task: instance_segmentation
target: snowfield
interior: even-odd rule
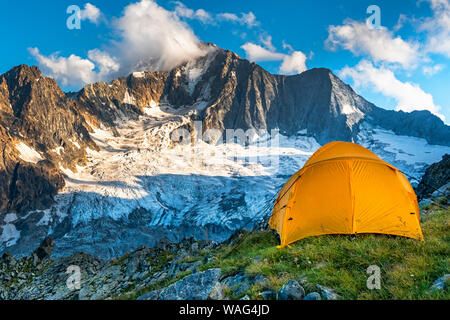
[[[224,143],[210,144],[198,139],[193,142],[187,138],[178,143],[173,143],[174,130],[190,122],[190,116],[199,110],[198,104],[177,111],[166,105],[156,105],[146,110],[146,115],[135,121],[124,121],[118,125],[119,137],[106,128],[96,129],[92,136],[100,148],[99,152],[88,150],[88,166],[78,167],[76,172],[61,168],[65,174],[66,187],[56,198],[56,203],[48,210],[34,212],[21,219],[11,216],[1,226],[0,244],[17,255],[28,254],[36,244],[30,244],[30,237],[17,230],[14,224],[18,222],[38,229],[41,237],[49,233],[56,239],[54,256],[62,256],[83,250],[105,258],[124,254],[141,245],[152,246],[164,236],[175,242],[185,237],[206,238],[221,241],[226,239],[237,229],[244,227],[249,228],[271,214],[271,203],[286,180],[299,169],[320,146],[316,140],[303,131],[292,137],[280,136],[276,131],[260,136],[253,136],[249,145],[245,146],[238,143]],[[366,126],[361,130],[358,142],[369,148],[387,161],[412,175],[420,177],[426,165],[439,161],[443,154],[450,151],[448,147],[428,145],[423,139],[397,136],[391,132]],[[34,153],[22,147],[28,158]]]

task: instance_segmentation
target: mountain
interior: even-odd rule
[[[274,75],[233,53],[205,43],[207,55],[165,72],[140,71],[111,81],[89,84],[76,93],[65,94],[52,78],[44,77],[38,67],[18,66],[0,76],[0,140],[2,155],[0,162],[0,228],[0,251],[8,250],[17,255],[28,255],[45,236],[50,235],[56,240],[55,257],[83,251],[107,258],[120,255],[142,244],[152,247],[164,236],[176,242],[190,236],[218,241],[226,240],[236,229],[251,226],[268,216],[272,200],[288,177],[301,168],[310,155],[322,145],[333,140],[355,141],[370,149],[414,178],[419,180],[428,165],[439,160],[443,154],[450,153],[450,127],[427,111],[407,113],[381,109],[362,98],[328,69],[312,69],[295,76]],[[235,131],[228,137],[229,129],[251,130],[245,134]],[[227,144],[218,139],[218,134],[224,134]]]

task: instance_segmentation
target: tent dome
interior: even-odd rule
[[[408,180],[397,168],[382,160],[372,152],[361,146],[353,143],[336,141],[322,147],[314,153],[301,169],[288,180],[281,190],[275,202],[274,208],[269,223],[271,227],[279,233],[282,247],[306,237],[327,234],[382,233],[403,236],[423,240],[423,236],[420,227],[420,216],[416,195]]]

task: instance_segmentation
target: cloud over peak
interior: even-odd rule
[[[57,52],[46,56],[41,54],[38,48],[29,48],[29,52],[33,55],[46,74],[54,78],[64,86],[75,87],[98,81],[108,81],[115,77],[125,75],[135,71],[149,70],[156,71],[166,71],[189,60],[199,57],[206,54],[199,40],[187,23],[181,20],[176,12],[169,11],[160,6],[154,0],[142,0],[126,7],[122,16],[114,19],[111,24],[114,34],[118,35],[117,39],[112,40],[102,49],[96,48],[89,51],[86,59],[73,54],[67,57],[60,56]],[[101,14],[99,9],[87,3],[81,15],[92,22],[96,21]]]
[[[270,36],[260,38],[260,40],[263,46],[250,42],[246,43],[240,47],[245,51],[247,60],[248,59],[255,62],[274,61],[281,61],[281,65],[278,71],[282,74],[297,74],[307,70],[306,63],[307,57],[303,52],[294,50],[291,46],[283,42],[283,48],[291,51],[289,54],[277,52],[272,43],[272,37]]]
[[[351,51],[355,56],[368,56],[376,62],[398,63],[405,68],[415,67],[420,57],[419,48],[418,44],[406,41],[395,35],[385,27],[381,27],[378,29],[372,29],[367,27],[366,23],[355,21],[347,18],[342,25],[337,26],[331,25],[328,29],[328,38],[325,43],[327,48],[334,51],[340,48]]]
[[[400,110],[410,112],[414,110],[427,110],[444,120],[444,116],[440,114],[440,106],[435,105],[432,95],[424,91],[416,84],[409,82],[403,82],[398,79],[393,72],[385,67],[375,67],[369,60],[361,60],[354,68],[346,67],[339,72],[339,76],[344,79],[349,77],[353,79],[354,85],[357,88],[370,87],[373,91],[381,93],[386,96],[392,98],[396,101],[396,110]]]

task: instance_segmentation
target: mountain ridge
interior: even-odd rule
[[[428,112],[405,113],[381,109],[367,101],[326,68],[316,68],[291,76],[274,75],[230,51],[210,46],[207,55],[179,66],[168,72],[139,71],[111,81],[88,84],[76,93],[64,93],[53,79],[43,76],[38,67],[19,66],[0,76],[0,146],[4,156],[0,160],[0,228],[0,250],[10,249],[17,254],[27,254],[35,242],[50,234],[54,235],[60,255],[71,253],[75,247],[107,257],[123,254],[131,246],[156,243],[159,236],[170,235],[172,241],[178,241],[185,236],[208,237],[221,241],[238,229],[262,218],[268,213],[263,210],[286,178],[295,172],[319,146],[333,140],[353,141],[364,145],[405,171],[418,175],[442,153],[448,152],[450,127]],[[209,129],[233,129],[252,130],[262,137],[269,131],[280,130],[279,144],[271,147],[250,146],[255,154],[263,152],[261,159],[247,163],[240,161],[249,157],[242,143],[223,146],[201,142],[194,145],[177,144],[169,138],[179,128],[189,130],[192,138],[197,129],[193,121],[201,121],[203,133]],[[279,169],[273,171],[266,163],[274,154],[279,156]],[[236,161],[230,161],[226,155],[230,150],[237,153]],[[225,155],[218,162],[211,154]]]

